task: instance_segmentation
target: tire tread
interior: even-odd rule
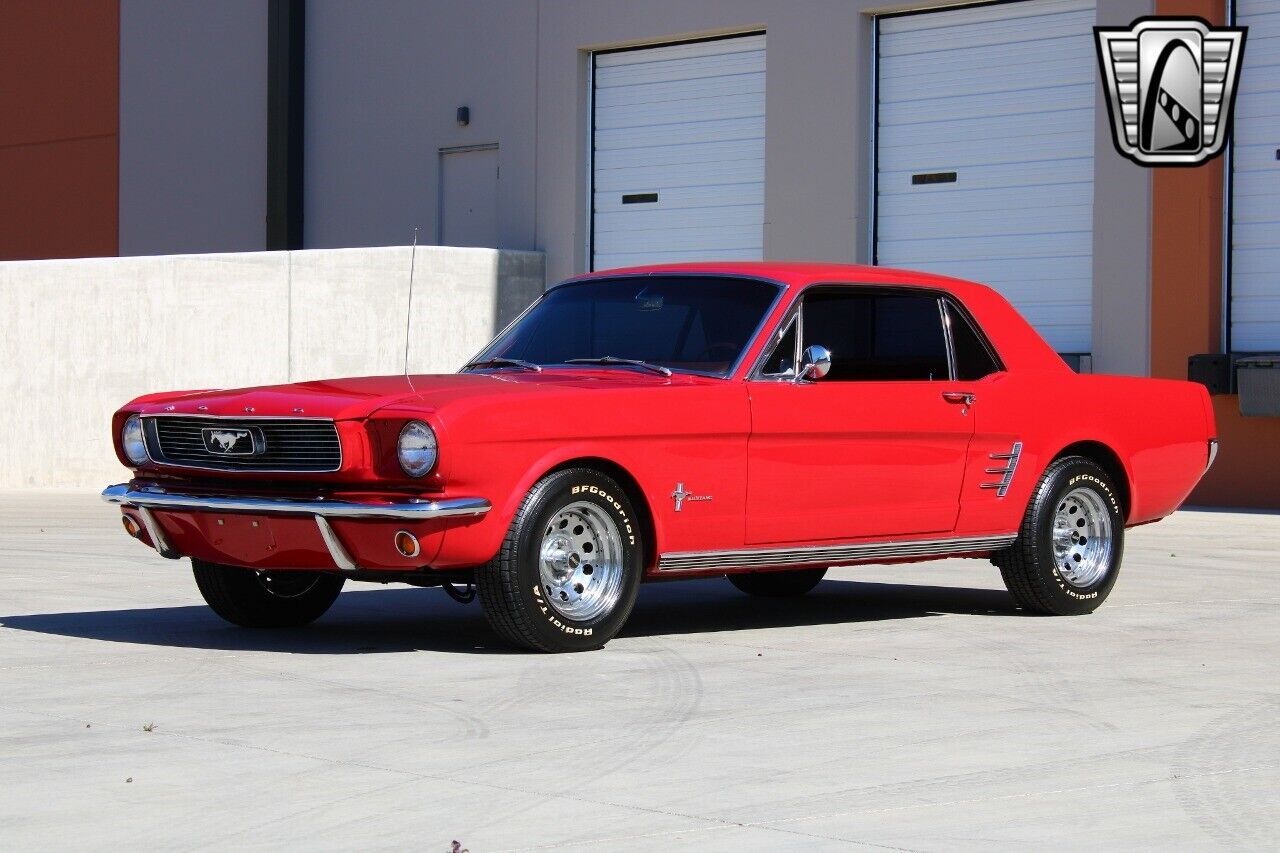
[[[523,521],[534,509],[535,488],[526,496],[516,513],[497,553],[491,561],[476,572],[476,587],[485,617],[491,628],[502,639],[511,644],[544,652],[551,651],[538,637],[532,623],[517,597],[518,574],[517,569],[519,532]]]
[[[327,575],[322,575],[318,586],[299,598],[271,600],[264,589],[261,594],[245,594],[250,588],[245,581],[252,570],[221,565],[193,558],[191,562],[194,579],[202,596],[210,608],[225,621],[244,627],[255,628],[301,627],[318,619],[333,605],[345,582],[344,578]]]

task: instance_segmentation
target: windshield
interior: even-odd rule
[[[625,359],[677,371],[726,376],[740,358],[779,292],[778,286],[758,280],[720,277],[674,276],[638,276],[612,279],[598,279],[560,286],[548,292],[524,317],[472,362],[472,368],[507,369],[515,362],[540,366],[566,365],[587,359],[613,369],[636,369]]]

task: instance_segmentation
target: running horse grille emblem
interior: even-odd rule
[[[1196,165],[1219,155],[1225,148],[1239,76],[1247,28],[1213,27],[1199,18],[1154,18],[1141,18],[1128,28],[1095,27],[1096,46],[1107,98],[1115,146],[1122,155],[1144,166]]]
[[[226,456],[250,456],[263,452],[265,442],[251,429],[204,428],[202,432],[202,439],[206,450],[212,454]]]

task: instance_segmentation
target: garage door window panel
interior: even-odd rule
[[[1091,351],[1096,60],[1092,36],[1097,10],[1092,0],[1023,0],[989,6],[972,6],[877,17],[876,263],[979,280],[997,289],[1019,309],[1060,353]]]
[[[592,213],[592,265],[594,269],[685,260],[760,259],[763,253],[765,66],[765,36],[761,34],[596,53],[593,60]]]
[[[1273,0],[1235,0],[1235,25],[1248,27],[1248,39],[1241,70],[1232,132],[1231,241],[1230,270],[1230,348],[1236,352],[1280,352],[1280,223],[1280,4]]]

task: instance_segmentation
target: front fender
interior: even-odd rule
[[[474,523],[453,527],[446,533],[444,543],[434,563],[434,568],[447,569],[474,566],[486,563],[496,555],[522,503],[535,484],[549,473],[580,459],[584,466],[590,466],[591,460],[602,460],[625,471],[640,487],[640,493],[631,495],[633,501],[640,501],[653,526],[654,541],[651,545],[653,553],[657,553],[665,540],[664,520],[656,512],[641,478],[629,462],[627,452],[619,454],[617,444],[606,447],[597,442],[579,441],[536,450],[521,467],[521,471],[501,486],[494,483],[498,491],[485,495],[494,507],[484,518]],[[466,491],[470,484],[451,484],[451,491]]]

